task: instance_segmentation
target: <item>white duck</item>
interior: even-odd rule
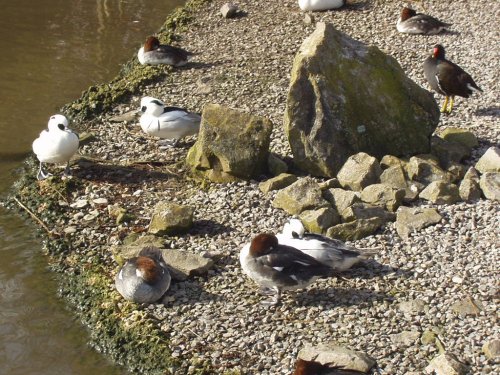
[[[38,138],[33,141],[32,148],[40,163],[37,179],[42,180],[52,175],[43,171],[43,163],[67,163],[64,173],[66,175],[70,175],[69,165],[69,161],[73,155],[77,152],[79,145],[79,138],[77,134],[68,128],[68,122],[67,117],[57,114],[50,117],[48,124],[48,129],[41,132]]]
[[[321,11],[340,8],[345,5],[346,0],[299,0],[298,2],[301,10],[306,11]]]
[[[188,136],[193,135],[198,133],[200,127],[201,117],[199,114],[189,112],[182,108],[164,106],[162,101],[147,96],[148,100],[141,100],[141,112],[143,113],[140,119],[140,125],[143,131],[147,134],[168,140],[161,145],[170,145],[175,146],[179,139]]]
[[[293,247],[314,258],[323,264],[327,265],[338,272],[343,272],[362,260],[365,260],[377,253],[377,250],[364,249],[360,249],[350,246],[339,240],[329,238],[318,234],[306,233],[305,229],[302,223],[299,219],[290,219],[290,221],[284,225],[283,232],[277,235],[278,240],[280,244]]]

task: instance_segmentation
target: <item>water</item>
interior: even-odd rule
[[[173,7],[183,4],[184,0],[28,0],[8,1],[0,0],[0,104],[0,193],[5,192],[15,178],[15,170],[31,151],[31,143],[46,126],[49,117],[63,105],[79,97],[82,91],[92,84],[107,81],[117,74],[121,65],[133,55],[147,36],[157,30]],[[35,237],[33,225],[0,208],[0,375],[99,374],[108,375],[125,373],[122,369],[114,367],[101,356],[87,347],[88,334],[65,308],[63,302],[56,297],[57,283],[54,277],[47,269],[47,260],[41,253],[40,239]]]

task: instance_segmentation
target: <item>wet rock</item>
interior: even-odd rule
[[[268,167],[269,147],[272,124],[268,119],[255,116],[218,105],[209,104],[204,107],[198,139],[189,151],[186,160],[194,176],[200,178],[207,178],[212,181],[221,183],[254,178],[266,173]]]
[[[467,374],[468,370],[467,366],[463,364],[457,360],[456,356],[450,353],[443,353],[434,358],[426,368],[425,370],[427,374],[444,375],[463,375]]]
[[[414,231],[417,231],[428,226],[438,223],[442,218],[435,208],[424,208],[416,207],[412,208],[406,207],[400,207],[397,212],[397,216],[395,226],[398,233],[402,238],[408,238],[409,234]]]
[[[485,342],[485,343],[482,348],[482,349],[484,353],[488,359],[494,359],[500,357],[500,341],[499,339],[496,339]]]
[[[162,249],[162,255],[171,272],[172,277],[174,280],[183,281],[192,276],[200,276],[204,275],[213,267],[214,263],[213,259],[194,254],[188,252],[175,249]]]
[[[411,157],[406,167],[406,171],[410,179],[426,184],[428,184],[434,181],[449,181],[450,179],[448,175],[444,170],[440,168],[438,159],[431,155],[420,155],[418,156]]]
[[[166,235],[178,234],[187,232],[193,226],[193,220],[194,208],[169,202],[160,202],[155,206],[149,226],[148,232],[159,236]]]
[[[238,11],[238,6],[234,4],[230,3],[225,3],[220,9],[220,10],[222,17],[227,18],[232,18],[236,16]]]
[[[324,234],[328,228],[340,223],[340,216],[336,210],[331,207],[326,207],[315,210],[306,210],[300,214],[300,218],[306,230],[312,233]]]
[[[496,147],[490,147],[485,153],[478,161],[475,166],[478,171],[482,173],[491,172],[500,172],[500,148]]]
[[[365,152],[379,158],[385,155],[400,155],[424,153],[430,150],[430,137],[439,122],[439,110],[432,95],[408,78],[395,59],[381,52],[377,47],[365,45],[336,30],[331,24],[317,23],[315,32],[304,41],[294,61],[284,123],[285,130],[297,165],[303,170],[315,175],[334,177],[350,155],[360,152]],[[404,111],[394,111],[393,108],[404,108]]]
[[[383,207],[362,203],[354,203],[353,205],[347,208],[340,213],[344,221],[348,222],[360,219],[381,218],[384,222],[393,221],[396,219],[396,215],[394,213],[386,211]]]
[[[260,183],[259,184],[259,188],[263,193],[267,193],[270,191],[282,189],[292,184],[299,179],[294,175],[285,173],[283,173]]]
[[[420,332],[416,331],[403,331],[403,332],[396,334],[394,334],[390,335],[392,342],[397,345],[410,346],[415,344],[420,337]]]
[[[434,181],[427,186],[419,195],[420,198],[430,201],[436,204],[452,204],[460,201],[460,196],[458,187],[454,184],[443,181]]]
[[[481,312],[484,308],[480,302],[469,296],[466,298],[456,302],[451,305],[451,309],[460,316],[477,315]]]
[[[387,210],[394,212],[401,204],[405,195],[405,189],[397,188],[392,187],[384,184],[375,184],[365,187],[361,193],[361,200],[368,203],[381,206],[386,207]]]
[[[319,186],[312,178],[307,177],[300,179],[291,185],[279,191],[276,195],[272,203],[273,206],[284,210],[291,215],[299,215],[303,210],[316,209],[329,206],[328,202],[323,198]]]
[[[301,349],[298,355],[298,358],[308,361],[314,361],[323,365],[327,365],[332,368],[340,368],[345,371],[357,371],[361,373],[367,373],[376,365],[376,361],[367,354],[363,352],[351,350],[345,347],[331,343],[323,344],[314,347],[308,347]]]
[[[323,197],[334,206],[339,213],[343,212],[347,208],[357,202],[362,202],[357,193],[339,188],[332,188],[323,192]]]
[[[339,239],[345,241],[352,241],[361,239],[374,233],[386,223],[386,220],[378,217],[374,217],[367,219],[360,219],[352,221],[347,223],[339,224],[328,229],[326,233],[327,236],[332,238]]]
[[[479,184],[482,191],[484,195],[487,199],[493,200],[500,201],[500,172],[487,172],[482,175],[481,176]]]
[[[365,153],[361,152],[349,157],[338,173],[337,177],[342,187],[356,191],[360,191],[367,186],[378,182],[382,171],[378,162],[377,159]]]
[[[277,176],[288,171],[288,166],[285,161],[284,161],[274,153],[270,153],[268,159],[268,170],[271,175],[276,176]]]
[[[461,144],[471,149],[479,145],[477,138],[472,132],[461,128],[448,127],[441,132],[439,136],[445,140]]]

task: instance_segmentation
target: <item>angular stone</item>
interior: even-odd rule
[[[436,204],[452,204],[460,201],[459,188],[454,184],[448,183],[444,181],[434,181],[427,186],[419,195],[420,198],[430,201]]]
[[[398,209],[395,227],[399,235],[403,238],[408,238],[410,233],[414,231],[417,231],[428,226],[438,223],[442,218],[435,208],[425,208],[415,207],[411,208],[402,206]]]
[[[339,239],[345,241],[355,241],[373,234],[381,227],[386,223],[386,220],[376,217],[366,219],[360,219],[353,221],[347,223],[339,224],[328,229],[326,233],[327,236],[332,238]]]
[[[456,162],[450,162],[446,170],[450,179],[450,182],[456,183],[461,181],[463,178],[468,168],[464,165]]]
[[[338,179],[342,187],[356,191],[360,191],[367,186],[378,182],[382,171],[379,163],[377,159],[365,153],[361,152],[354,155],[350,156],[342,167],[337,176]]]
[[[491,172],[500,172],[500,148],[496,147],[490,147],[477,162],[475,167],[478,171],[482,173]]]
[[[431,153],[437,157],[441,165],[446,167],[452,162],[460,162],[471,155],[471,148],[467,147],[462,144],[445,140],[437,136],[433,136],[431,139]]]
[[[500,172],[486,172],[481,176],[479,185],[484,195],[487,199],[493,200],[500,201]]]
[[[194,208],[169,202],[160,202],[155,206],[149,226],[148,232],[159,236],[184,233],[188,231],[193,226],[193,220]]]
[[[320,183],[319,184],[321,190],[325,190],[333,188],[341,188],[341,186],[337,178],[332,178]]]
[[[229,3],[225,3],[220,9],[220,10],[222,17],[227,18],[232,18],[236,16],[238,11],[238,6],[234,4]]]
[[[340,223],[341,219],[339,214],[334,208],[330,207],[325,207],[315,210],[309,210],[302,212],[299,216],[307,231],[313,233],[324,234],[328,228]]]
[[[437,337],[435,332],[434,334],[434,332],[430,330],[427,330],[423,332],[420,340],[423,345],[431,345],[435,343]]]
[[[475,182],[479,182],[480,177],[478,171],[473,167],[469,167],[464,176],[463,179],[471,179],[477,181]]]
[[[384,222],[393,221],[396,219],[396,215],[394,213],[386,211],[383,207],[362,203],[354,203],[353,205],[347,208],[340,213],[344,221],[348,222],[360,219],[381,218]]]
[[[276,196],[272,203],[274,207],[283,209],[288,213],[292,215],[297,215],[305,210],[316,209],[329,206],[328,202],[323,198],[318,184],[311,178],[306,177],[300,179],[291,185],[277,192]]]
[[[382,184],[374,184],[366,187],[361,193],[361,200],[367,203],[386,207],[387,210],[394,212],[401,204],[405,195],[405,188],[401,189],[395,188]]]
[[[451,305],[451,309],[460,316],[477,315],[484,309],[483,305],[480,302],[469,296],[456,302]]]
[[[403,332],[396,334],[394,334],[390,335],[392,342],[397,345],[410,346],[415,344],[420,337],[420,332],[416,331],[403,331]]]
[[[410,179],[426,184],[428,184],[434,181],[450,181],[450,176],[449,178],[448,173],[440,168],[438,160],[431,156],[427,155],[421,155],[417,156],[411,157],[406,167],[406,171]]]
[[[260,183],[259,184],[259,188],[263,193],[267,193],[270,191],[282,189],[292,184],[299,179],[294,175],[285,173],[283,173]]]
[[[420,313],[424,312],[428,308],[426,304],[423,300],[419,299],[412,299],[414,300],[405,301],[398,303],[398,307],[402,312],[407,313]]]
[[[385,155],[400,155],[424,153],[430,150],[430,137],[439,122],[439,109],[432,95],[408,78],[395,59],[381,52],[377,47],[365,45],[336,30],[333,25],[318,22],[314,33],[304,41],[294,61],[284,123],[285,133],[290,143],[295,162],[303,170],[314,175],[334,177],[349,156],[359,152],[364,152],[379,158]],[[395,111],[394,108],[406,109]]]
[[[114,116],[109,119],[112,122],[121,123],[125,122],[126,123],[137,121],[137,110],[133,110],[131,111],[125,112],[125,113]]]
[[[467,374],[468,370],[467,366],[463,364],[457,360],[456,356],[450,353],[443,353],[434,358],[426,368],[425,370],[427,374],[444,375],[463,375]]]
[[[308,361],[314,361],[323,365],[327,365],[332,368],[340,368],[344,371],[356,371],[362,373],[367,373],[376,365],[376,361],[367,354],[363,352],[351,350],[334,343],[327,343],[312,347],[308,347],[301,349],[298,355],[298,358]]]
[[[408,162],[404,160],[392,155],[385,155],[380,161],[380,166],[384,169],[385,169],[396,166],[404,167],[407,163]]]
[[[463,179],[459,186],[459,193],[460,197],[463,201],[468,202],[479,200],[481,197],[481,190],[479,184],[476,180],[472,179]]]
[[[403,202],[411,202],[415,200],[418,196],[419,192],[425,187],[422,184],[408,179],[405,171],[401,164],[396,164],[398,165],[391,166],[384,170],[380,176],[380,180],[382,184],[398,189],[404,189],[404,193]]]
[[[332,188],[323,192],[323,197],[334,206],[339,213],[340,213],[353,204],[357,202],[362,202],[358,195],[354,192],[346,190],[339,188]]]
[[[477,138],[473,133],[467,130],[459,128],[449,127],[440,132],[439,136],[445,140],[461,144],[471,149],[479,145]]]
[[[172,278],[175,280],[182,281],[191,276],[200,276],[204,275],[213,267],[214,263],[213,259],[190,253],[189,252],[175,249],[162,249],[162,255],[171,272]]]
[[[214,104],[208,104],[204,107],[198,139],[188,152],[186,161],[194,176],[201,179],[206,178],[212,181],[221,183],[254,178],[266,173],[268,168],[269,147],[272,124],[267,118],[259,117]]]
[[[277,176],[288,171],[288,166],[285,161],[284,161],[274,153],[270,153],[268,159],[268,169],[270,174],[274,176]]]
[[[500,341],[499,339],[495,339],[487,342],[483,345],[482,349],[488,359],[494,359],[500,357]]]

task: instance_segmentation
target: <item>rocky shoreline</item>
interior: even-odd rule
[[[191,180],[184,162],[193,138],[182,142],[182,147],[160,151],[155,140],[144,136],[130,112],[138,107],[141,96],[146,94],[200,113],[205,104],[215,103],[268,118],[274,123],[270,149],[289,163],[292,156],[282,128],[292,61],[302,41],[314,30],[316,21],[327,22],[356,39],[375,45],[396,58],[411,79],[425,87],[421,64],[436,41],[446,45],[450,58],[468,70],[485,92],[481,96],[460,100],[452,115],[441,117],[439,130],[454,126],[472,131],[480,141],[465,164],[474,165],[485,150],[500,140],[497,73],[498,51],[490,51],[486,40],[498,40],[500,32],[494,27],[500,7],[497,1],[425,1],[426,11],[454,23],[455,32],[432,37],[400,35],[394,28],[401,4],[396,1],[359,1],[340,11],[303,14],[294,0],[275,1],[251,0],[238,2],[243,13],[233,19],[222,19],[219,9],[226,2],[195,0],[169,18],[159,34],[198,54],[194,62],[185,68],[140,67],[136,61],[130,61],[116,81],[87,90],[82,99],[66,107],[80,131],[87,134],[74,169],[75,178],[36,183],[32,160],[27,173],[16,185],[16,199],[44,224],[48,232],[47,249],[54,269],[61,273],[62,294],[75,306],[84,323],[91,327],[93,346],[137,373],[289,374],[301,348],[331,342],[369,354],[377,363],[375,374],[416,374],[422,372],[439,352],[453,353],[474,374],[500,372],[498,360],[488,358],[482,347],[498,338],[498,253],[500,233],[497,201],[483,199],[473,203],[435,204],[420,200],[414,206],[437,209],[442,218],[437,224],[400,238],[394,223],[387,223],[380,232],[355,242],[355,246],[383,248],[374,260],[345,274],[344,278],[320,280],[306,290],[286,294],[282,305],[271,308],[260,305],[256,286],[241,273],[238,261],[239,250],[256,232],[279,231],[290,216],[272,205],[276,192],[263,193],[258,185],[270,175],[255,180],[218,185]],[[194,224],[187,234],[157,237],[163,249],[176,249],[211,259],[215,265],[205,275],[174,282],[160,304],[140,306],[124,301],[112,285],[120,258],[111,249],[131,243],[147,231],[155,205],[162,200],[194,208]],[[112,209],[123,208],[121,215]]]

